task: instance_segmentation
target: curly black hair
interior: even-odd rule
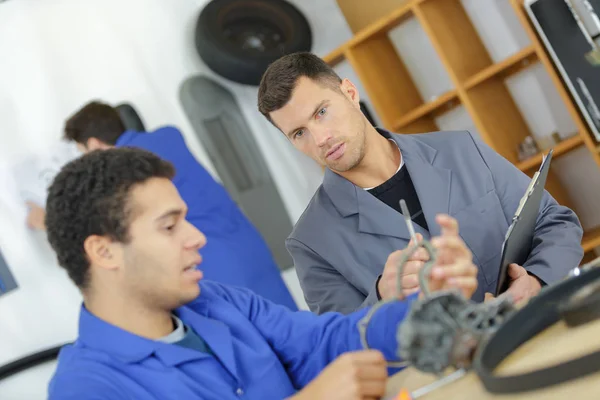
[[[131,189],[153,177],[172,179],[175,172],[172,164],[145,150],[130,148],[116,148],[112,149],[93,151],[66,164],[53,181],[48,191],[45,221],[48,239],[57,256],[58,262],[65,269],[72,280],[80,289],[85,290],[89,285],[89,262],[83,246],[85,239],[92,235],[105,236],[122,243],[127,243],[130,239],[128,231],[132,216],[132,210],[128,200]]]

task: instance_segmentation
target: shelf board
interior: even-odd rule
[[[322,58],[325,62],[331,66],[334,66],[339,63],[343,61],[345,57],[345,52],[347,48],[347,45],[343,45],[334,50],[333,51]]]
[[[562,141],[554,146],[553,158],[555,158],[570,151],[571,150],[580,146],[583,144],[583,139],[580,134],[576,134],[569,138]],[[519,169],[524,172],[539,167],[542,161],[543,155],[542,153],[541,153],[534,156],[516,164]],[[544,150],[544,154],[548,151]]]
[[[394,124],[393,129],[396,130],[401,130],[402,127],[410,124],[422,117],[429,114],[433,114],[440,111],[443,106],[448,105],[450,109],[459,102],[458,95],[456,89],[445,93],[436,98],[435,100],[425,103],[400,117]]]
[[[353,46],[364,41],[370,37],[379,34],[386,33],[392,29],[403,21],[412,16],[412,9],[414,5],[421,1],[419,0],[409,0],[400,6],[388,15],[378,20],[361,30],[348,42],[348,46]]]
[[[486,68],[473,76],[464,82],[464,88],[469,89],[489,79],[501,74],[509,72],[514,73],[523,68],[531,64],[537,60],[537,56],[534,45],[530,45],[502,61],[494,64]]]
[[[600,226],[593,229],[584,232],[582,241],[582,245],[584,252],[588,252],[599,246],[600,246]]]
[[[334,65],[343,60],[344,58],[344,54],[348,49],[361,43],[373,36],[385,33],[392,29],[406,19],[412,16],[412,7],[424,0],[408,0],[392,12],[367,26],[359,31],[348,41],[322,58],[330,65]]]

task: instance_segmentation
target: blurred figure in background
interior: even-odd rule
[[[85,153],[96,150],[104,150],[116,147],[133,147],[147,150],[172,163],[177,171],[173,182],[189,209],[187,220],[206,235],[207,243],[203,251],[203,268],[206,278],[226,284],[244,287],[276,303],[284,305],[293,310],[297,310],[297,306],[282,278],[280,272],[268,247],[261,235],[237,206],[227,192],[194,157],[187,147],[181,132],[176,127],[166,126],[149,133],[126,130],[117,110],[112,106],[95,101],[89,103],[70,117],[65,126],[65,138],[77,143],[80,150]],[[44,223],[45,211],[38,205],[29,203],[28,226],[37,229],[45,229]]]

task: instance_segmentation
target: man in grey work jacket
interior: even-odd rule
[[[530,181],[528,177],[468,131],[399,135],[372,127],[360,110],[358,89],[348,80],[340,78],[325,62],[310,53],[296,53],[283,57],[271,65],[263,76],[258,95],[258,106],[261,113],[283,132],[296,148],[326,168],[323,181],[286,242],[293,259],[307,303],[317,313],[335,310],[346,313],[394,296],[397,260],[409,242],[410,236],[399,208],[399,199],[406,199],[418,237],[429,238],[442,235],[448,228],[444,215],[454,216],[460,227],[460,235],[472,252],[478,269],[478,289],[472,298],[480,302],[494,290],[499,270],[502,243],[512,217]],[[511,294],[516,301],[535,296],[543,285],[555,283],[581,262],[583,254],[581,242],[583,232],[577,217],[571,210],[560,205],[546,192],[543,197],[531,251],[523,266],[512,264],[509,269]],[[402,282],[403,289],[410,293],[418,290],[417,272],[427,258],[427,254],[417,253],[406,266]]]

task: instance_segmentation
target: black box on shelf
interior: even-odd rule
[[[600,12],[600,0],[525,0],[525,8],[531,21],[575,102],[580,112],[596,140],[600,142],[600,46],[598,46],[600,34],[600,20],[596,14]]]

